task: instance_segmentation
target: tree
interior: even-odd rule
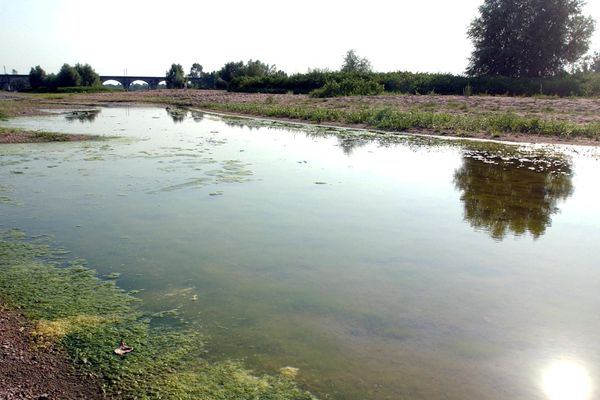
[[[166,72],[166,76],[165,80],[168,88],[170,89],[175,88],[183,88],[186,82],[183,67],[179,64],[172,64],[170,69]]]
[[[480,16],[473,20],[468,30],[468,36],[473,40],[474,48],[467,71],[468,75],[496,75],[516,77],[535,77],[556,75],[562,71],[567,64],[574,63],[587,52],[590,38],[596,25],[593,19],[582,15],[582,9],[586,0],[485,0],[479,8]]]
[[[46,72],[38,65],[36,67],[32,67],[29,74],[29,82],[32,89],[37,89],[40,87],[45,85],[46,76]]]
[[[99,76],[92,67],[88,64],[82,65],[78,63],[75,67],[81,78],[81,86],[100,86],[101,82]]]
[[[244,75],[252,77],[258,77],[276,74],[277,70],[275,65],[271,65],[264,63],[259,60],[255,60],[249,59],[245,66]]]
[[[276,66],[267,64],[259,60],[254,60],[250,59],[245,64],[243,61],[235,62],[229,62],[224,65],[218,73],[218,78],[229,84],[233,79],[246,76],[251,77],[259,77],[278,74],[286,74],[282,71],[277,71]]]
[[[370,73],[372,69],[370,61],[368,59],[359,57],[355,51],[351,49],[352,50],[348,50],[344,58],[343,64],[341,68],[341,72],[350,73]]]
[[[245,66],[243,60],[238,62],[229,62],[224,65],[218,73],[218,77],[224,81],[228,83],[236,77],[245,75]]]
[[[191,68],[190,70],[189,77],[198,78],[199,78],[202,76],[203,70],[203,66],[198,63],[194,63]]]
[[[56,76],[56,86],[61,87],[66,87],[81,86],[81,77],[76,69],[68,64],[64,64],[61,68],[59,72]]]

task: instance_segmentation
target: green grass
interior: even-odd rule
[[[381,130],[402,132],[403,131],[425,130],[441,133],[486,133],[493,136],[503,133],[510,133],[564,137],[584,137],[596,139],[600,139],[600,123],[576,124],[571,122],[522,116],[512,113],[494,113],[471,115],[459,115],[422,111],[402,111],[390,108],[370,108],[345,110],[320,108],[307,106],[294,106],[251,103],[236,104],[202,103],[201,107],[207,109],[277,118],[285,118],[320,123],[327,122],[349,124],[358,124]]]
[[[22,313],[35,324],[34,337],[40,348],[54,343],[64,347],[76,368],[80,371],[98,378],[106,395],[111,398],[136,399],[258,399],[305,400],[314,399],[311,395],[297,388],[293,381],[283,376],[253,376],[238,363],[229,361],[211,363],[205,360],[204,338],[197,328],[180,321],[166,323],[161,315],[148,315],[139,310],[139,301],[116,286],[112,280],[102,280],[79,259],[65,265],[61,260],[61,253],[41,242],[28,241],[20,231],[0,231],[0,298],[5,305]],[[113,354],[113,350],[122,339],[136,349],[123,358]]]

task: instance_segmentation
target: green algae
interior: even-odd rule
[[[65,252],[51,247],[47,240],[32,240],[19,230],[2,230],[0,234],[0,299],[5,305],[22,313],[32,321],[35,327],[32,334],[39,346],[58,345],[63,346],[78,371],[98,378],[106,395],[112,398],[135,399],[165,398],[182,399],[314,399],[310,394],[299,389],[292,380],[283,376],[254,376],[239,363],[229,361],[209,362],[205,360],[204,337],[197,327],[179,321],[177,325],[160,322],[166,315],[148,315],[140,310],[138,300],[117,287],[113,281],[103,281],[79,259],[66,264],[61,257]],[[121,339],[136,350],[124,357],[116,356],[113,351]]]
[[[64,133],[53,132],[43,131],[33,131],[25,129],[13,128],[4,128],[0,127],[0,136],[10,135],[16,133],[24,135],[27,139],[31,138],[34,142],[67,142],[73,140],[73,135]],[[85,140],[92,140],[96,141],[105,139],[109,139],[107,138],[96,135],[79,135],[81,138],[85,137]]]

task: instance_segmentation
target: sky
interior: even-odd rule
[[[368,58],[376,71],[396,71],[464,73],[472,47],[466,35],[467,26],[477,15],[482,0],[372,0],[352,1],[305,0],[301,1],[271,0],[188,1],[184,0],[159,1],[149,0],[0,0],[0,67],[27,74],[32,66],[40,65],[48,72],[57,72],[63,63],[90,63],[100,75],[162,76],[172,63],[182,64],[186,72],[195,61],[204,66],[205,71],[217,70],[228,61],[259,59],[289,73],[305,72],[310,68],[339,69],[346,50],[355,49],[360,56]],[[598,20],[598,28],[592,39],[592,49],[600,51],[600,0],[589,0],[584,12]]]

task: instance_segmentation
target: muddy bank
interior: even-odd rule
[[[27,399],[103,399],[96,379],[76,374],[67,360],[66,354],[55,347],[37,348],[31,334],[33,327],[24,317],[6,308],[0,303],[0,383],[0,399],[6,400]]]
[[[56,142],[67,142],[80,141],[99,140],[100,137],[91,135],[73,134],[66,134],[50,132],[32,131],[7,128],[0,128],[0,144],[13,143],[33,143]]]

